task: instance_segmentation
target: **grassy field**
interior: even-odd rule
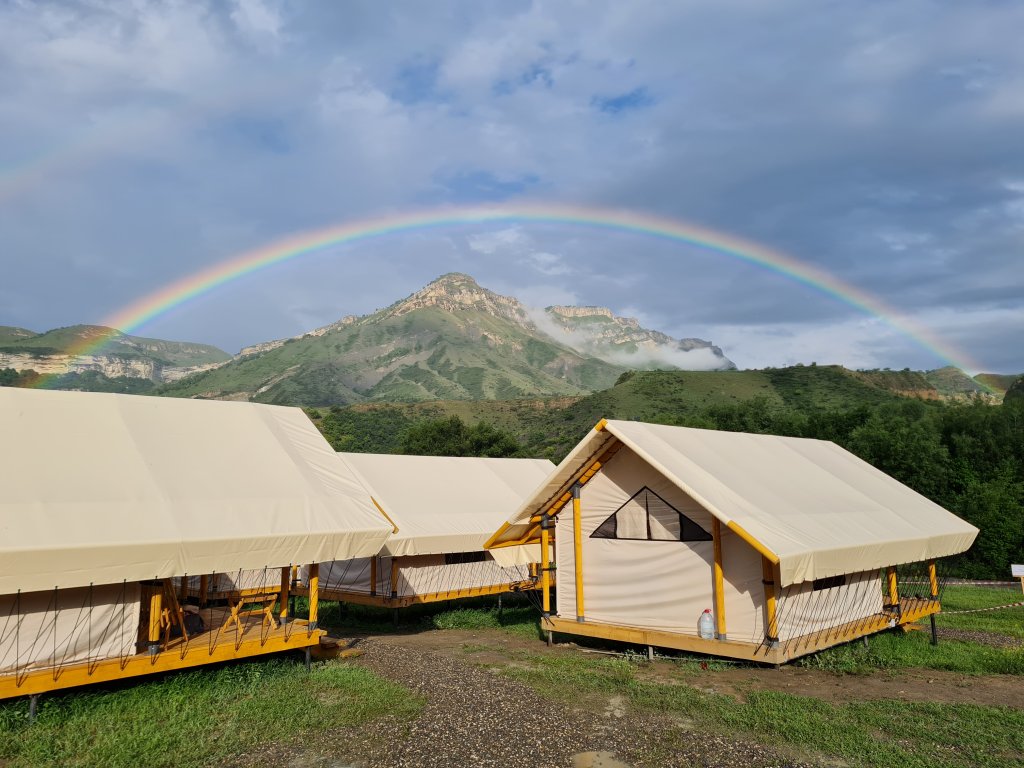
[[[841,703],[769,690],[751,690],[742,697],[709,692],[701,675],[746,666],[678,653],[670,663],[669,679],[644,675],[645,656],[627,646],[581,640],[578,644],[619,654],[612,657],[568,651],[545,653],[535,608],[522,597],[505,596],[506,609],[498,613],[495,598],[414,607],[401,612],[397,628],[388,610],[328,603],[321,605],[321,622],[340,631],[379,634],[453,629],[480,632],[478,644],[460,650],[496,649],[509,659],[495,669],[563,705],[576,705],[586,696],[618,697],[635,709],[728,736],[752,740],[799,756],[874,768],[913,768],[917,766],[1008,768],[1024,761],[1024,711],[1008,707],[878,700]],[[353,662],[323,662],[307,673],[298,656],[233,664],[170,675],[149,681],[43,697],[37,723],[29,724],[27,701],[0,703],[0,767],[17,768],[48,765],[179,768],[216,764],[267,745],[315,744],[320,733],[372,723],[384,717],[414,718],[423,701]],[[932,648],[927,632],[889,632],[871,637],[867,648],[855,642],[798,661],[799,666],[841,678],[848,674],[896,676],[910,669],[935,669],[981,676],[992,674],[1024,675],[1024,650],[949,639]],[[1021,638],[1024,608],[977,614],[940,615],[938,626]],[[950,611],[997,605],[1021,598],[1019,591],[953,585],[944,591],[945,607]]]
[[[639,663],[626,659],[589,658],[581,654],[561,656],[533,656],[501,670],[561,704],[568,704],[587,694],[620,695],[634,708],[684,720],[690,727],[745,737],[800,754],[843,759],[843,764],[884,768],[969,767],[1006,768],[1019,765],[1024,757],[1024,712],[1008,708],[950,704],[922,704],[893,701],[875,701],[836,705],[817,699],[770,691],[751,692],[741,701],[729,695],[707,693],[694,686],[682,684],[661,684],[638,679]]]
[[[315,664],[310,674],[297,656],[234,664],[169,675],[157,680],[43,697],[36,723],[28,723],[28,702],[21,700],[0,704],[0,764],[6,768],[41,766],[124,768],[190,768],[209,765],[269,743],[299,743],[329,729],[367,723],[388,714],[402,718],[415,716],[421,702],[406,690],[352,664],[334,661]]]

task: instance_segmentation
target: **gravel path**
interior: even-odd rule
[[[500,766],[504,768],[568,768],[575,765],[601,765],[573,758],[581,753],[595,751],[611,753],[629,766],[711,766],[736,767],[803,766],[760,746],[687,730],[687,724],[629,713],[623,704],[612,699],[604,714],[576,711],[552,704],[525,686],[486,669],[443,654],[400,647],[372,639],[363,645],[367,653],[362,661],[377,673],[417,692],[428,701],[420,717],[409,723],[376,725],[371,743],[365,743],[352,763],[370,768],[431,768]]]

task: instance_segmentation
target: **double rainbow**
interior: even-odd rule
[[[646,236],[697,247],[767,269],[882,320],[948,364],[975,372],[982,367],[932,332],[865,291],[844,282],[829,273],[764,246],[737,237],[673,219],[632,211],[552,204],[513,203],[501,205],[433,209],[365,219],[313,231],[302,232],[243,253],[189,275],[143,297],[112,314],[101,323],[129,334],[165,313],[234,280],[260,270],[332,247],[403,233],[486,224],[549,224],[574,226]],[[95,354],[110,338],[91,339],[69,352],[76,356]],[[41,378],[37,386],[44,386],[53,376]]]

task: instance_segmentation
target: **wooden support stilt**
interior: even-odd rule
[[[647,645],[647,651],[648,661],[653,662],[655,658],[655,651],[653,645]]]
[[[29,697],[29,723],[35,723],[38,715],[38,705],[40,694],[34,694]]]

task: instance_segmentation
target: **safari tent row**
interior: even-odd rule
[[[373,557],[341,560],[321,564],[319,575],[320,599],[395,608],[416,604],[534,589],[537,583],[532,565],[540,561],[539,546],[529,545],[487,552],[483,545],[490,535],[555,468],[551,461],[528,459],[418,456],[341,453],[340,459],[365,482],[397,529]],[[308,593],[307,569],[302,569],[297,593]]]
[[[966,551],[977,535],[977,529],[831,442],[684,428],[620,421],[602,421],[586,436],[524,504],[486,543],[495,549],[540,543],[543,615],[546,630],[773,663],[779,663],[894,626],[911,623],[940,610],[936,559]],[[918,563],[929,576],[915,594],[901,594],[897,570]],[[548,542],[554,538],[555,563],[547,563]],[[550,575],[556,574],[559,586],[553,605]]]
[[[317,628],[317,601],[313,590],[307,620],[286,616],[292,566],[308,563],[314,584],[318,562],[374,556],[394,529],[373,503],[370,491],[339,457],[300,410],[255,404],[0,388],[0,472],[0,699],[318,645],[324,632]],[[274,574],[274,580],[263,589],[228,592],[225,605],[198,610],[181,600],[189,576],[245,570]]]

